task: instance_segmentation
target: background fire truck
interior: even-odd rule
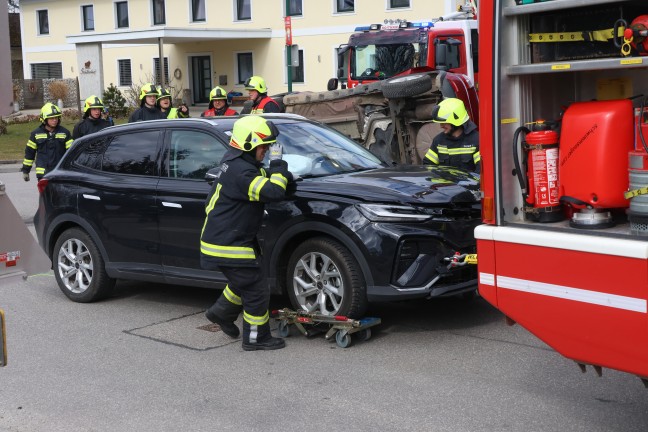
[[[638,375],[648,387],[648,147],[648,127],[644,95],[648,94],[647,70],[648,6],[645,1],[577,0],[480,0],[480,149],[482,157],[483,225],[476,228],[479,260],[479,292],[513,322],[517,322],[563,355],[577,362],[584,372],[590,364],[599,375],[604,366]]]

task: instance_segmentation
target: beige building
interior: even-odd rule
[[[299,66],[291,67],[293,91],[325,91],[327,81],[336,75],[338,47],[346,42],[356,26],[381,23],[386,19],[428,20],[456,10],[458,0],[20,0],[24,78],[79,78],[81,98],[100,93],[112,82],[121,90],[152,80],[159,82],[163,79],[194,103],[207,102],[210,89],[216,85],[245,94],[242,84],[250,75],[262,75],[265,79],[271,95],[289,90],[286,62],[286,7],[291,15],[292,43],[298,45]],[[164,57],[164,77],[160,76],[160,55]]]

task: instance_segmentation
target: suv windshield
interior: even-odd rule
[[[302,177],[324,176],[380,168],[384,165],[375,155],[348,138],[329,128],[306,122],[274,122],[280,132],[277,140],[283,147],[283,158],[288,164],[291,172]],[[269,166],[268,155],[263,164]],[[231,131],[227,131],[227,136],[231,135]]]

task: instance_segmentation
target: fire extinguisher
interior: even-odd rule
[[[536,222],[557,222],[563,220],[564,216],[559,198],[558,171],[559,136],[557,132],[551,129],[550,125],[542,119],[534,122],[531,130],[523,126],[515,130],[513,141],[513,154],[516,174],[521,188],[524,201],[524,213],[527,219]],[[522,142],[522,151],[523,159],[521,165],[518,154],[518,142],[520,134],[524,134]]]

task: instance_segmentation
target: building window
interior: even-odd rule
[[[292,83],[304,83],[304,61],[303,50],[299,49],[298,52],[299,66],[289,68],[291,72],[292,76]],[[290,59],[294,61],[296,59]]]
[[[119,86],[123,87],[127,87],[132,85],[131,59],[119,59],[118,62],[118,66]]]
[[[336,0],[336,13],[354,12],[355,8],[355,0]]]
[[[63,78],[62,69],[62,63],[58,62],[59,63],[43,63],[31,64],[31,79],[45,79],[52,78],[61,79]]]
[[[191,0],[192,8],[192,22],[202,22],[206,21],[205,0]]]
[[[117,28],[129,28],[128,5],[127,1],[115,2],[117,22]]]
[[[161,84],[160,67],[160,62],[159,58],[154,58],[154,65],[156,81],[157,84]],[[169,85],[169,70],[168,57],[164,57],[164,78],[165,85]]]
[[[236,20],[238,21],[251,20],[251,0],[236,0]]]
[[[152,0],[153,16],[153,25],[162,25],[166,24],[165,13],[165,0]]]
[[[238,84],[242,84],[249,78],[253,75],[253,70],[252,53],[237,53],[238,78]]]
[[[301,16],[303,15],[302,4],[302,0],[289,0],[287,4],[288,8],[289,8],[286,12],[286,16]]]
[[[84,31],[88,31],[93,30],[95,29],[94,24],[94,19],[93,6],[91,5],[85,5],[87,6],[82,6],[83,28]]]
[[[37,10],[38,24],[38,34],[41,35],[48,35],[49,33],[49,28],[48,11],[46,10],[39,10],[38,12]]]
[[[389,0],[389,9],[405,8],[409,8],[410,6],[410,0]]]

